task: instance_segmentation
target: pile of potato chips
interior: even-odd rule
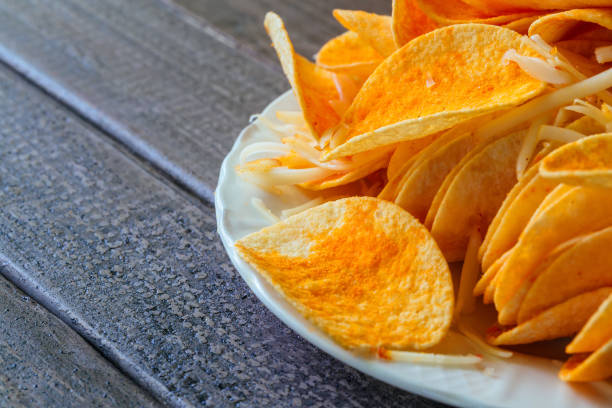
[[[392,17],[355,10],[334,10],[334,16],[347,31],[323,45],[314,63],[295,52],[280,16],[268,12],[264,23],[301,110],[276,112],[278,123],[261,118],[256,123],[277,135],[277,140],[254,143],[244,148],[237,170],[243,178],[274,194],[287,194],[295,188],[316,191],[319,197],[278,217],[257,202],[275,224],[240,240],[236,245],[241,255],[274,285],[295,308],[344,347],[377,351],[379,356],[402,359],[399,350],[425,350],[439,343],[454,326],[479,343],[479,335],[495,346],[514,345],[575,336],[565,349],[571,356],[559,374],[566,381],[594,381],[612,377],[612,132],[612,41],[612,0],[545,0],[538,2],[518,0],[393,0]],[[461,317],[474,311],[475,297],[483,295],[483,302],[495,306],[498,322],[485,333],[476,334],[466,329]],[[459,286],[454,291],[448,262],[463,261]],[[455,356],[457,364],[477,362],[469,356]],[[483,344],[492,354],[501,355],[505,352]]]

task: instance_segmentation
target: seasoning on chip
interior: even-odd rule
[[[546,207],[539,213],[534,214],[530,222],[522,233],[515,249],[506,263],[498,273],[499,279],[495,295],[495,305],[497,310],[501,310],[521,286],[525,280],[529,278],[540,261],[553,249],[558,245],[572,238],[612,225],[612,208],[609,204],[612,200],[612,190],[580,187],[574,187],[557,200]],[[567,214],[580,214],[575,217],[568,217]]]
[[[519,323],[528,320],[542,311],[569,298],[585,292],[606,286],[612,286],[612,274],[609,269],[612,264],[612,226],[583,237],[538,274],[530,288],[521,306],[518,318]],[[558,282],[563,282],[562,286]]]
[[[520,54],[535,56],[539,55],[522,41],[520,35],[513,31],[495,26],[480,24],[464,24],[441,28],[421,36],[410,42],[381,63],[361,89],[339,125],[345,141],[326,155],[327,159],[340,157],[370,150],[376,147],[423,137],[448,128],[475,117],[514,106],[539,94],[545,90],[546,84],[528,75],[515,64],[499,64],[508,49],[517,49]]]
[[[498,326],[491,327],[487,334],[487,340],[493,345],[510,345],[525,344],[565,337],[578,332],[602,303],[612,292],[612,288],[606,287],[576,296],[543,312],[530,320],[509,329]]]
[[[471,6],[465,2],[458,0],[418,0],[419,6],[427,16],[440,25],[448,25],[466,23],[479,23],[497,25],[507,24],[521,19],[531,17],[538,14],[531,12],[514,12],[507,14],[491,14]]]
[[[387,57],[397,50],[397,46],[393,37],[392,26],[392,17],[380,15],[359,10],[345,10],[337,9],[333,11],[334,17],[348,30],[357,33],[361,39],[367,43],[381,55]]]
[[[566,353],[577,353],[592,352],[605,345],[612,337],[612,296],[609,296],[600,306],[598,310],[591,317],[587,323],[566,348]]]
[[[349,348],[425,349],[438,343],[449,329],[453,312],[453,287],[449,269],[441,253],[427,230],[408,213],[392,203],[372,198],[354,197],[327,203],[303,212],[239,240],[236,244],[239,253],[281,293],[301,313],[342,345]]]
[[[330,71],[359,78],[363,82],[374,70],[384,58],[377,51],[360,38],[358,34],[352,31],[348,31],[330,40],[321,48],[316,57],[316,64],[321,67]]]
[[[392,29],[394,41],[398,48],[400,48],[411,40],[419,36],[437,28],[439,26],[425,14],[417,2],[417,0],[393,0],[392,5]]]
[[[547,42],[553,43],[565,38],[563,37],[580,23],[592,23],[600,25],[608,29],[612,29],[612,10],[608,9],[580,9],[576,9],[543,16],[534,22],[529,29],[529,36],[538,35]],[[608,5],[612,7],[612,2]]]
[[[544,159],[540,169],[540,174],[545,178],[569,184],[608,188],[612,188],[612,134],[601,134],[582,139],[559,148]]]

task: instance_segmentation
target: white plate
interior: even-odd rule
[[[269,224],[251,204],[251,198],[259,197],[275,212],[294,206],[309,199],[301,195],[281,198],[267,193],[243,181],[236,175],[234,168],[239,162],[239,154],[243,147],[256,141],[277,139],[274,135],[252,124],[243,130],[221,167],[219,180],[215,195],[215,201],[218,230],[230,259],[253,292],[275,315],[296,332],[310,342],[337,359],[367,374],[405,390],[446,403],[462,406],[501,407],[554,407],[558,408],[597,407],[610,406],[612,402],[612,385],[606,382],[593,384],[575,385],[564,383],[557,378],[560,362],[517,354],[510,359],[485,358],[482,368],[457,368],[388,362],[357,355],[340,347],[305,319],[291,306],[255,271],[239,257],[234,247],[236,240]],[[266,108],[262,115],[276,122],[274,112],[278,110],[299,110],[291,91],[279,97]],[[451,336],[441,350],[459,354],[474,351],[466,341],[457,336]]]

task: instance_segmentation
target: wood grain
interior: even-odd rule
[[[130,149],[151,162],[203,199],[211,200],[221,161],[251,114],[257,113],[288,86],[282,75],[251,59],[225,44],[202,28],[187,23],[166,5],[154,0],[110,0],[88,1],[0,0],[0,59],[72,107],[84,117],[122,142]]]
[[[425,400],[374,380],[334,360],[294,334],[277,320],[251,293],[230,264],[217,237],[213,208],[174,187],[171,181],[72,114],[15,75],[0,67],[0,224],[0,256],[6,260],[1,272],[77,331],[119,367],[168,406],[351,406],[410,407],[421,406]]]
[[[156,407],[160,405],[148,394],[123,375],[69,327],[0,276],[0,371],[0,407],[61,407],[68,408],[112,406],[131,407]],[[0,269],[4,266],[0,260]]]
[[[310,59],[326,41],[344,31],[343,27],[333,18],[332,13],[333,9],[357,9],[382,14],[391,14],[391,0],[312,0],[308,1],[294,0],[279,1],[278,0],[165,0],[182,7],[202,19],[204,23],[214,27],[220,32],[235,40],[241,47],[247,47],[252,55],[265,58],[278,67],[277,57],[263,28],[263,19],[267,11],[273,11],[280,15],[284,20],[296,50]]]

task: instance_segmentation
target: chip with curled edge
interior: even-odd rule
[[[452,280],[448,266],[436,244],[426,229],[406,211],[387,201],[364,197],[352,197],[322,204],[245,237],[235,244],[241,256],[272,284],[299,312],[343,346],[352,349],[365,349],[378,348],[422,350],[435,345],[447,334],[451,323],[454,304]]]
[[[325,155],[327,159],[341,157],[410,139],[418,139],[449,128],[477,116],[515,106],[542,93],[546,88],[546,84],[528,75],[515,64],[502,64],[502,58],[508,49],[516,49],[520,54],[536,57],[537,53],[526,45],[519,34],[511,30],[491,25],[477,24],[463,24],[441,28],[421,36],[410,42],[383,61],[369,78],[357,94],[338,126],[343,142]]]

